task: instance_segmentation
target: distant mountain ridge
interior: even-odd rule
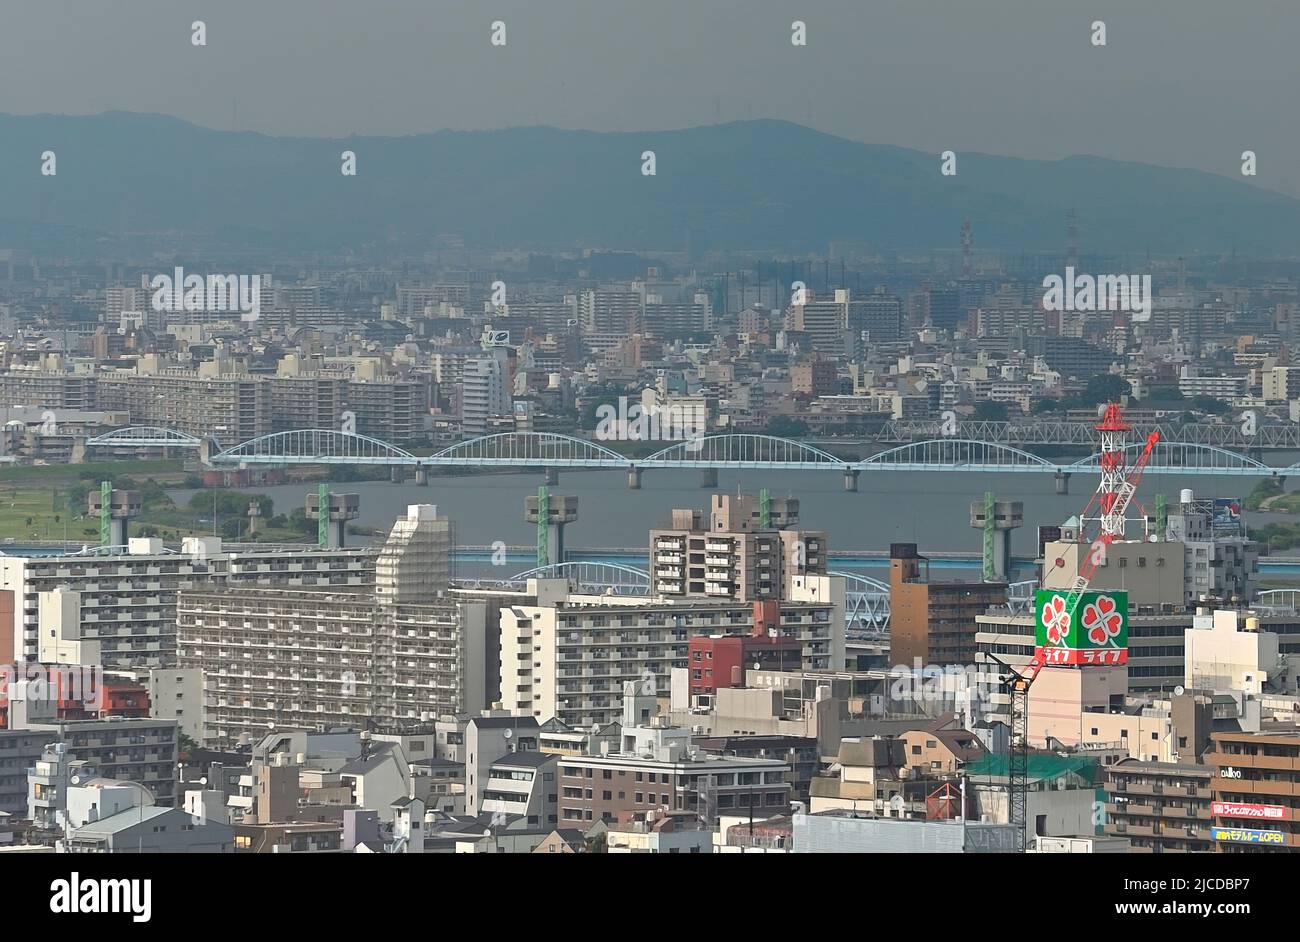
[[[689,229],[702,230],[713,248],[816,252],[836,240],[859,240],[881,249],[957,248],[962,220],[972,219],[977,248],[1053,253],[1064,249],[1066,212],[1077,210],[1083,252],[1171,254],[1236,250],[1272,256],[1300,254],[1300,201],[1216,174],[1086,157],[1039,161],[958,152],[956,177],[941,176],[939,154],[855,142],[782,121],[760,120],[668,131],[607,133],[538,127],[483,131],[446,131],[402,137],[294,138],[206,129],[164,116],[112,112],[90,117],[0,115],[0,249],[21,240],[56,241],[102,233],[185,233],[225,244],[290,249],[330,249],[389,241],[419,243],[441,233],[459,233],[471,246],[554,248],[582,246],[667,251],[682,249]],[[40,176],[40,154],[57,154],[57,177]],[[356,152],[357,176],[342,176],[340,153]],[[655,151],[657,175],[643,177],[641,153]]]

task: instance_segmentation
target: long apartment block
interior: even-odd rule
[[[370,587],[348,590],[222,588],[184,588],[179,595],[177,623],[180,666],[202,670],[205,678],[205,738],[234,742],[244,733],[256,737],[272,725],[314,729],[373,720],[387,726],[482,709],[487,700],[491,633],[487,625],[488,604],[481,600],[463,599],[415,604],[384,604]]]
[[[364,548],[322,549],[306,546],[226,547],[218,538],[195,538],[187,541],[181,552],[166,551],[159,540],[132,539],[127,552],[94,550],[59,556],[0,556],[0,592],[12,592],[12,617],[9,625],[0,625],[0,638],[12,631],[12,658],[18,661],[38,659],[40,651],[39,627],[42,594],[58,593],[74,613],[63,620],[73,622],[76,640],[97,642],[103,666],[130,670],[173,665],[175,661],[177,593],[182,586],[210,582],[216,585],[302,586],[337,587],[370,585],[374,579],[375,551]],[[9,649],[1,655],[8,661]]]

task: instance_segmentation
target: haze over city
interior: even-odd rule
[[[908,854],[913,861],[862,881],[886,927],[918,914],[941,933],[983,932],[1047,894],[1054,920],[1210,918],[1224,935],[1255,914],[1285,915],[1287,872],[1270,856],[1300,849],[1300,256],[1300,131],[1290,115],[1300,6],[1285,3],[761,0],[243,1],[8,2],[0,14],[0,859],[10,858],[18,916],[104,915],[187,930],[219,911],[223,934],[276,926],[347,931],[338,900],[299,889],[348,883],[347,906],[392,928],[484,930],[440,890],[483,873],[467,855],[548,855],[527,871],[548,912],[609,896],[635,873],[631,855],[679,855],[670,880],[637,884],[649,912],[680,912],[661,892],[696,892],[684,855],[726,881],[728,854]],[[723,891],[743,919],[778,908],[811,927],[798,880],[760,911],[751,872]],[[942,878],[996,869],[966,904],[936,906]],[[825,881],[816,902],[859,917],[858,891]],[[393,855],[380,886],[337,856]],[[577,884],[575,869],[609,854],[611,883]],[[935,855],[999,855],[956,870]],[[269,869],[232,858],[276,854]]]
[[[1278,106],[1297,92],[1291,39],[1300,28],[1300,9],[1284,0],[1155,0],[1138,4],[1100,0],[1084,5],[1013,0],[862,3],[855,0],[743,0],[636,2],[505,0],[488,10],[474,0],[288,3],[133,0],[125,7],[68,0],[14,0],[6,5],[0,39],[0,113],[92,114],[116,110],[172,115],[209,128],[288,136],[405,135],[448,129],[485,129],[541,125],[607,131],[650,131],[760,118],[779,118],[854,140],[938,152],[949,150],[1054,160],[1080,153],[1234,176],[1245,148],[1261,154],[1260,186],[1300,194],[1300,127],[1279,117]],[[213,44],[197,56],[185,40],[192,19],[208,23]],[[483,53],[490,22],[508,22],[508,44]],[[1090,45],[1090,24],[1101,19],[1110,27],[1104,50]],[[790,46],[790,22],[807,22],[809,47]]]

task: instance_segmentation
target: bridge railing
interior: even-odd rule
[[[1098,470],[1098,453],[1070,461],[1053,461],[1017,446],[982,439],[945,437],[898,445],[862,459],[843,458],[808,443],[771,436],[742,433],[721,434],[675,442],[646,456],[625,455],[603,443],[556,433],[498,433],[461,442],[424,457],[367,436],[330,430],[312,429],[274,433],[225,449],[209,460],[215,467],[255,464],[341,464],[402,465],[420,468],[453,467],[517,467],[632,469],[688,469],[827,470],[854,473],[877,471],[918,471],[1094,473]],[[1254,457],[1209,444],[1161,441],[1156,447],[1147,472],[1255,476],[1300,474],[1300,464],[1272,467]],[[1130,457],[1136,457],[1141,444],[1129,445]]]

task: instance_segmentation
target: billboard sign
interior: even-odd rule
[[[1067,612],[1068,590],[1039,590],[1036,594],[1036,648],[1046,665],[1073,665],[1090,666],[1127,664],[1128,656],[1128,601],[1126,592],[1083,592],[1078,595],[1071,610]]]
[[[1243,829],[1220,827],[1213,827],[1213,839],[1219,842],[1276,845],[1285,845],[1285,840],[1284,832],[1273,830]]]
[[[1212,805],[1212,812],[1213,816],[1280,820],[1285,817],[1285,810],[1284,806],[1214,801]]]
[[[1212,514],[1212,528],[1217,531],[1239,531],[1241,526],[1241,500],[1232,498],[1217,498],[1213,501]]]

